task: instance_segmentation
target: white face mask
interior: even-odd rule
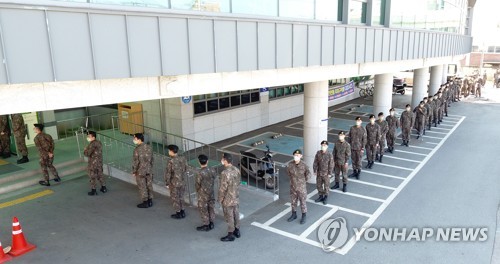
[[[339,138],[340,141],[344,141],[345,137],[345,135],[340,135]]]
[[[223,160],[221,160],[221,164],[224,165],[225,165]]]
[[[299,156],[294,156],[294,161],[296,162],[300,161],[301,157]]]
[[[412,108],[408,107],[407,106],[406,111],[410,111],[411,109]]]
[[[360,121],[356,121],[356,125],[359,126],[360,126],[362,122]]]
[[[326,151],[328,148],[328,146],[324,145],[322,145],[321,148],[322,151]]]
[[[133,139],[133,143],[134,145],[138,145],[139,143],[139,141],[135,139]]]
[[[394,116],[395,114],[394,110],[393,112],[392,110],[390,113],[391,116]]]
[[[370,123],[373,124],[374,124],[375,120],[376,119],[370,119]]]
[[[88,137],[86,138],[88,142],[91,142],[92,141],[91,138]]]
[[[385,120],[384,119],[384,116],[380,116],[379,119],[381,121]]]

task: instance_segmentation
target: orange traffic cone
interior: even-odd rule
[[[4,250],[1,244],[1,241],[0,243],[0,263],[3,263],[11,260],[13,258],[9,255],[5,254]]]
[[[12,248],[9,254],[13,256],[19,256],[32,250],[36,248],[36,246],[28,243],[25,238],[23,234],[22,229],[17,217],[14,217],[12,227],[13,225],[12,232]]]

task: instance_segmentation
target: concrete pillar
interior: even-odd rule
[[[311,83],[306,83],[304,89],[304,133],[303,131],[304,145],[303,158],[305,163],[312,169],[315,154],[320,148],[320,142],[323,140],[327,140],[328,122],[328,81],[322,81]],[[311,177],[309,183],[315,183],[316,181],[315,177]]]
[[[442,79],[441,83],[443,84],[447,82],[448,68],[448,64],[443,64]]]
[[[374,90],[373,102],[374,110],[374,115],[377,116],[379,112],[383,112],[385,116],[389,115],[389,110],[392,106],[392,94],[393,76],[392,72],[387,74],[381,74],[375,75]]]
[[[442,78],[442,71],[443,65],[437,65],[431,67],[430,75],[429,94],[430,95],[434,95],[438,90],[441,84]]]
[[[425,68],[416,69],[414,70],[413,83],[412,97],[411,104],[412,108],[416,107],[423,98],[427,96],[427,87],[428,83],[427,79],[427,75],[429,71],[429,67],[423,67]]]

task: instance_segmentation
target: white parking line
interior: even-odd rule
[[[315,230],[321,223],[327,219],[332,215],[339,209],[336,208],[332,208],[326,213],[311,225],[304,231],[298,236],[302,238],[308,238],[306,237]]]
[[[269,226],[282,217],[291,212],[290,203],[286,203],[285,206],[287,206],[287,208],[264,223],[264,225]]]
[[[454,125],[449,124],[445,124],[441,123],[441,124],[438,125],[441,126],[445,126],[450,127],[454,127]]]
[[[384,163],[375,163],[377,164],[373,163],[376,165],[381,165],[383,166],[395,168],[403,170],[411,171],[414,169],[403,167],[397,166]]]
[[[423,156],[427,156],[427,154],[425,154],[413,152],[408,151],[400,150],[395,149],[394,151],[398,152],[411,154],[416,155]]]
[[[328,204],[325,205],[321,203],[317,203],[313,200],[311,199],[307,199],[306,201],[313,204],[320,206],[328,207],[331,208],[335,208],[341,211],[342,211],[358,215],[363,216],[368,218],[371,217],[371,214],[366,213],[351,209],[330,204],[326,203]]]
[[[448,131],[452,129],[447,128],[437,127],[432,126],[431,128],[431,132],[432,131],[436,129],[440,130],[444,130]]]
[[[257,222],[252,222],[251,225],[256,226],[271,232],[290,238],[294,239],[301,242],[314,246],[321,248],[322,247],[320,243],[306,238],[303,238],[299,236],[282,230],[272,227],[261,224]],[[346,253],[342,254],[343,255]]]
[[[402,160],[405,161],[417,163],[420,163],[421,161],[409,159],[403,158],[398,157],[390,155],[384,155],[384,157],[392,159]]]
[[[343,192],[339,190],[329,190],[332,192],[339,193],[345,195],[356,197],[360,198],[374,201],[383,203],[386,200],[382,199],[376,198],[359,194],[354,193],[350,192]]]
[[[438,137],[423,135],[422,136],[422,137],[427,138],[437,139],[441,140],[443,138]],[[418,134],[412,134],[412,136],[418,136]]]
[[[383,185],[376,184],[364,181],[362,181],[354,179],[350,179],[349,182],[354,182],[362,184],[376,187],[386,189],[393,190],[397,189],[395,188]]]
[[[430,142],[425,142],[423,143],[434,145],[438,145],[438,143]]]
[[[391,178],[403,180],[406,178],[403,177],[395,176],[382,173],[375,172],[367,170],[363,170],[362,173],[374,174],[375,175]]]
[[[441,134],[445,135],[448,133],[442,132],[440,132],[427,130],[424,132],[429,133]]]

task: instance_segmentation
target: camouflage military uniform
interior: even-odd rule
[[[389,149],[393,149],[394,148],[394,144],[396,137],[396,129],[400,127],[400,124],[398,118],[394,116],[390,116],[390,115],[386,117],[386,120],[388,124],[388,131],[386,135],[387,145]]]
[[[367,143],[366,146],[366,154],[368,162],[373,162],[375,158],[377,151],[377,145],[381,139],[380,130],[380,126],[376,123],[373,124],[369,123],[366,126]]]
[[[333,161],[333,157],[332,153],[328,152],[329,151],[324,152],[321,150],[316,153],[313,165],[313,170],[316,175],[318,195],[328,195],[329,190],[328,190],[330,182],[329,175],[332,173],[334,164]]]
[[[352,166],[353,170],[357,170],[361,169],[362,163],[362,151],[364,148],[366,144],[367,138],[367,136],[365,128],[361,126],[357,127],[358,126],[352,126],[350,129],[349,133],[349,137],[348,137],[351,148],[352,162]]]
[[[10,136],[10,131],[8,123],[8,116],[6,115],[0,115],[0,155],[5,156],[10,156],[10,139],[9,134]]]
[[[450,92],[449,93],[449,88],[446,88],[443,93],[443,100],[444,104],[443,111],[444,115],[448,116],[448,108]]]
[[[141,199],[144,202],[149,200],[153,198],[153,188],[152,181],[153,175],[152,171],[153,161],[153,154],[151,146],[144,143],[141,143],[135,147],[133,154],[133,162],[132,171],[136,178],[137,183]]]
[[[345,141],[341,141],[339,140],[335,143],[333,152],[335,168],[334,166],[335,180],[335,182],[338,183],[340,182],[340,175],[342,172],[342,179],[344,184],[347,184],[348,180],[347,169],[346,163],[347,164],[350,158],[351,154],[351,148],[350,144]]]
[[[302,213],[307,213],[307,207],[306,202],[307,196],[306,183],[310,178],[310,171],[307,165],[301,160],[297,165],[294,160],[288,163],[287,169],[287,173],[290,179],[290,188],[291,208],[292,212],[296,212],[296,208],[299,201],[300,203]]]
[[[425,126],[428,128],[426,129],[430,129],[433,117],[433,108],[432,103],[433,105],[433,100],[431,99],[429,99],[427,103],[424,106],[426,110],[427,118],[426,116]]]
[[[437,101],[439,106],[438,111],[438,120],[440,123],[443,119],[443,114],[444,110],[445,100],[442,94],[439,96]]]
[[[384,120],[378,120],[377,119],[376,124],[378,124],[380,128],[380,135],[379,146],[377,154],[379,155],[383,155],[385,146],[386,136],[388,132],[389,128],[388,126],[388,122]]]
[[[403,112],[400,118],[400,122],[402,130],[402,140],[407,143],[410,141],[410,137],[412,126],[413,128],[414,120],[413,113],[409,111],[403,111]]]
[[[435,126],[437,126],[439,119],[439,114],[440,100],[438,99],[434,99],[433,102],[433,109],[432,107],[433,113],[433,122]]]
[[[197,173],[195,185],[196,190],[197,194],[198,204],[198,208],[201,218],[203,225],[207,225],[211,222],[213,223],[215,220],[215,211],[214,207],[215,203],[214,192],[214,182],[217,175],[214,169],[206,167],[202,167]]]
[[[24,157],[28,155],[28,151],[25,140],[27,133],[27,132],[23,117],[21,114],[12,114],[11,116],[12,120],[13,132],[15,139],[17,151],[17,153]]]
[[[425,107],[419,108],[421,107],[417,107],[415,113],[416,116],[415,121],[415,128],[418,132],[419,137],[421,135],[422,135],[425,129],[425,125],[427,118],[427,110]]]
[[[88,175],[90,179],[90,183],[91,189],[96,189],[96,181],[100,181],[99,182],[101,186],[106,186],[105,180],[103,176],[103,164],[102,147],[102,143],[97,140],[93,140],[84,150],[84,154],[88,159],[88,165],[87,167]]]
[[[240,172],[234,165],[229,165],[221,172],[220,179],[218,198],[219,203],[220,202],[223,209],[225,221],[227,222],[228,226],[228,233],[232,233],[235,229],[240,227],[239,204],[239,187],[241,180],[241,176]]]
[[[49,157],[49,153],[54,154],[54,142],[51,136],[42,132],[35,136],[34,141],[35,145],[39,152],[40,160],[40,164],[43,174],[44,180],[48,182],[49,178],[48,170],[49,168],[51,172],[55,178],[59,178],[58,173],[55,167],[53,166],[54,156]]]
[[[179,212],[184,209],[183,201],[185,186],[184,178],[188,168],[186,159],[184,157],[176,155],[169,160],[166,168],[165,175],[165,181],[167,186],[168,184],[170,191],[170,196],[172,200],[173,206],[176,212]]]

